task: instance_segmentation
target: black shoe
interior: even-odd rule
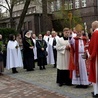
[[[61,83],[58,84],[60,88],[62,86],[64,85]]]
[[[42,66],[41,68],[40,66],[40,70],[43,70]]]
[[[34,71],[34,69],[28,69],[25,71]]]
[[[15,71],[11,73],[13,73],[14,74],[19,72],[17,71]]]
[[[83,88],[83,85],[77,85],[76,88]]]
[[[92,95],[94,95],[94,92],[91,92]]]
[[[44,66],[43,69],[46,69]]]
[[[90,86],[86,85],[83,85],[82,88],[88,88]]]
[[[15,72],[18,73],[18,71]]]
[[[0,76],[3,76],[5,74],[0,73]]]
[[[34,69],[31,70],[34,71]]]
[[[94,98],[98,98],[98,94],[94,95],[93,93],[92,97]]]

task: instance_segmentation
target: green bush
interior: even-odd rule
[[[9,35],[9,34],[13,34],[16,35],[17,33],[17,31],[11,28],[0,28],[0,34],[2,34],[3,38],[4,41],[8,41]]]

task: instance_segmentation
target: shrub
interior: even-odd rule
[[[10,34],[12,34],[16,35],[17,33],[17,31],[11,28],[0,28],[0,34],[2,34],[4,42],[8,41],[9,35]]]

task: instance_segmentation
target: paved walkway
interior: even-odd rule
[[[15,74],[13,74],[12,75],[11,70],[5,70],[5,74],[7,74],[3,77],[0,77],[0,98],[17,98],[15,97],[20,98],[92,98],[91,94],[92,90],[93,92],[92,85],[88,87],[90,88],[84,89],[78,89],[74,87],[76,86],[67,86],[59,87],[56,83],[56,70],[54,67],[53,69],[51,65],[48,65],[46,70],[39,70],[37,66],[36,65],[35,71],[30,72],[26,72],[24,69],[20,68],[18,69],[19,73]],[[8,93],[7,94],[7,95],[4,94]],[[10,87],[8,86],[11,85]],[[7,87],[7,91],[6,89]],[[9,76],[6,76],[7,75]],[[7,96],[9,97],[6,97]],[[20,97],[17,97],[18,96]]]
[[[64,96],[63,96],[57,93],[50,91],[47,90],[31,84],[23,81],[17,80],[19,79],[12,78],[8,76],[0,76],[0,98],[69,98]]]

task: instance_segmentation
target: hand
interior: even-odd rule
[[[84,55],[81,55],[83,59],[87,59],[88,57],[86,53],[82,54]]]
[[[56,49],[56,46],[53,46],[54,49]]]
[[[64,49],[69,50],[70,50],[70,47],[69,46],[65,46],[67,47]]]
[[[31,49],[33,49],[33,46],[30,46],[32,47],[28,47]]]
[[[88,60],[92,60],[91,55],[90,57],[89,55]]]
[[[44,50],[44,48],[40,48],[42,49],[43,52]]]
[[[14,47],[17,49],[19,46]]]
[[[86,48],[90,45],[86,45],[84,47]]]

